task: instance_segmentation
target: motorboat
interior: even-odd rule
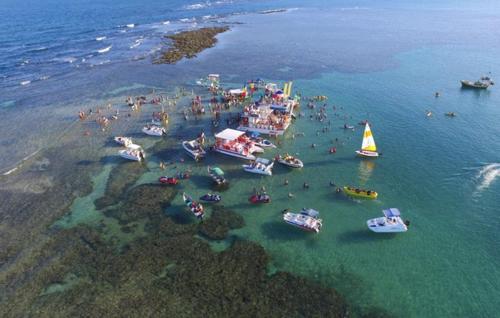
[[[359,198],[368,199],[375,199],[378,197],[378,193],[374,191],[361,189],[348,186],[344,186],[343,189],[344,193],[350,196]]]
[[[461,84],[463,88],[485,89],[494,84],[493,80],[489,77],[487,76],[483,76],[478,80],[474,82],[467,80],[461,80]]]
[[[163,184],[176,185],[179,183],[179,179],[172,177],[163,176],[159,178],[159,182]]]
[[[274,164],[274,161],[263,158],[258,158],[249,164],[242,165],[243,169],[248,172],[266,175],[271,176],[272,174],[272,168]]]
[[[257,146],[264,148],[276,148],[276,145],[275,145],[270,141],[261,137],[259,137],[259,133],[258,132],[254,132],[250,134],[250,138],[255,144]]]
[[[285,212],[283,215],[283,219],[286,223],[304,230],[318,233],[321,229],[322,225],[322,220],[318,218],[319,216],[319,212],[313,209],[308,209],[304,208],[298,213]]]
[[[123,146],[127,147],[132,144],[133,144],[132,139],[128,137],[118,136],[116,137],[114,137],[114,141],[119,144]]]
[[[271,198],[268,194],[264,192],[265,193],[257,193],[253,195],[249,198],[249,202],[253,203],[254,204],[263,203],[267,203],[271,202]]]
[[[212,150],[227,155],[243,159],[251,160],[255,160],[256,158],[251,152],[252,143],[247,141],[247,138],[242,136],[246,133],[245,132],[228,128],[220,132],[214,136],[216,140]]]
[[[285,156],[277,155],[275,158],[278,163],[294,168],[301,168],[304,166],[302,161],[300,159],[296,158],[295,157],[288,154],[283,155]]]
[[[140,161],[145,160],[146,155],[144,151],[141,146],[135,144],[131,144],[127,146],[127,149],[121,150],[119,151],[119,155],[124,158],[129,160]]]
[[[227,184],[228,183],[224,176],[224,174],[223,170],[218,167],[212,167],[208,166],[207,169],[209,174],[216,184],[219,185]]]
[[[216,194],[213,194],[209,193],[200,197],[201,202],[202,201],[209,202],[213,202],[217,203],[218,202],[222,199],[220,195]]]
[[[183,141],[182,144],[183,148],[187,151],[190,156],[197,161],[205,157],[206,153],[206,152],[196,138],[195,140],[187,141]]]
[[[370,127],[371,126],[367,123],[366,122],[361,149],[356,151],[356,152],[359,156],[366,157],[378,157],[379,155]]]
[[[367,225],[370,230],[377,233],[389,233],[406,232],[410,223],[407,221],[402,221],[399,209],[395,208],[383,209],[384,217],[375,218],[367,221]]]
[[[183,193],[183,198],[184,202],[186,205],[190,210],[197,218],[202,219],[204,214],[204,209],[202,205],[201,204],[194,201],[193,200],[190,196],[185,193]]]
[[[166,132],[165,128],[155,125],[149,125],[149,124],[144,127],[143,127],[142,131],[148,135],[153,136],[162,136],[166,134]]]

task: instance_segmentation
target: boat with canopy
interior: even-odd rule
[[[395,208],[383,209],[384,217],[375,218],[367,221],[367,225],[370,230],[377,233],[389,233],[406,232],[410,223],[401,219],[401,215],[399,209]]]

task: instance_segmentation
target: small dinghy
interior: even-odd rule
[[[117,136],[118,137],[114,137],[114,141],[119,144],[123,146],[127,147],[132,144],[133,144],[132,139],[127,137]]]
[[[179,181],[177,178],[173,177],[172,177],[163,176],[159,178],[159,182],[163,184],[176,185],[180,182]]]
[[[254,173],[271,176],[272,174],[272,168],[275,162],[264,158],[257,158],[257,159],[249,164],[242,165],[243,169],[248,172]]]
[[[185,193],[183,193],[183,198],[184,202],[186,205],[190,210],[197,218],[202,219],[204,214],[204,209],[202,205],[201,204],[194,201],[193,200],[190,196]]]
[[[304,208],[298,213],[285,212],[283,215],[283,220],[287,223],[291,225],[299,228],[306,231],[314,232],[318,233],[321,229],[322,225],[322,220],[318,218],[319,216],[319,212],[313,209],[308,209]]]
[[[144,151],[141,146],[135,144],[132,144],[128,145],[127,149],[121,150],[119,151],[119,155],[124,158],[129,160],[140,161],[145,160],[146,155]]]
[[[146,134],[152,136],[162,136],[167,133],[166,132],[165,128],[154,125],[147,125],[141,130]]]
[[[249,198],[249,202],[254,203],[252,204],[267,203],[271,202],[271,197],[266,193],[256,193]]]
[[[285,156],[277,155],[275,159],[279,162],[278,163],[294,168],[302,168],[303,166],[303,162],[299,159],[292,156],[288,154],[283,155]]]
[[[205,157],[206,153],[206,152],[196,138],[195,140],[187,141],[183,141],[182,144],[183,148],[187,151],[190,156],[197,161]]]
[[[344,193],[345,193],[350,196],[359,198],[368,199],[375,199],[378,197],[378,193],[376,191],[368,190],[361,189],[348,186],[344,186],[343,189]]]
[[[217,185],[227,184],[228,183],[224,176],[224,174],[223,170],[218,167],[213,167],[208,166],[207,169],[209,174],[214,181]]]
[[[202,201],[209,202],[213,202],[217,203],[217,202],[221,201],[221,196],[217,194],[212,194],[208,193],[200,197],[201,202]]]
[[[407,221],[403,221],[401,218],[399,209],[395,208],[383,209],[384,217],[375,218],[367,221],[367,225],[370,230],[377,233],[389,233],[406,232],[410,223]]]

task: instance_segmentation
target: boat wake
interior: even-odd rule
[[[98,41],[102,41],[106,39],[106,36],[102,36],[100,37],[96,37],[95,40]]]
[[[499,176],[500,178],[500,163],[492,163],[483,167],[478,173],[476,177],[479,183],[476,189],[476,192],[479,192],[483,190],[488,188]]]

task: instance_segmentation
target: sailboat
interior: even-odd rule
[[[361,149],[362,150],[357,150],[356,152],[359,156],[368,157],[378,157],[379,155],[377,152],[376,144],[375,143],[370,127],[368,123],[366,123],[365,127]]]

